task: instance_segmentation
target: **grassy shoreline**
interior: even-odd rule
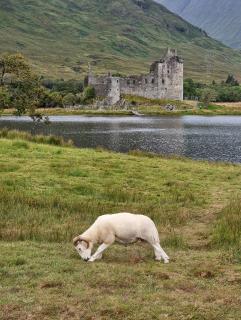
[[[45,144],[53,141],[30,141],[29,137],[14,135],[0,138],[0,301],[0,318],[4,320],[11,319],[81,319],[125,319],[129,320],[160,319],[182,320],[241,319],[240,301],[241,291],[240,284],[241,254],[235,245],[232,236],[235,230],[237,245],[241,238],[238,221],[240,220],[240,202],[231,202],[235,194],[240,195],[241,165],[214,163],[162,157],[140,153],[122,154],[102,150],[80,149],[67,146]],[[154,261],[152,252],[146,244],[137,244],[129,247],[113,246],[105,254],[103,260],[93,264],[88,264],[80,260],[72,247],[71,239],[91,224],[99,214],[126,211],[146,214],[153,218],[159,230],[162,245],[171,257],[171,262],[168,266]]]
[[[146,116],[174,116],[197,115],[205,116],[228,115],[241,115],[241,103],[227,103],[213,104],[206,108],[199,109],[195,107],[196,102],[188,101],[178,102],[177,109],[172,111],[168,111],[162,108],[162,105],[148,105],[144,99],[144,104],[137,105],[132,108],[127,110],[119,109],[108,109],[104,110],[100,109],[84,109],[62,108],[55,108],[37,109],[37,112],[47,116],[68,115],[98,116],[133,116],[132,110],[133,110],[137,111],[142,114]],[[5,116],[14,115],[14,109],[4,109],[0,115]]]

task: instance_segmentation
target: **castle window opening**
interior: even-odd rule
[[[153,77],[152,82],[153,85],[155,83],[155,79]]]
[[[165,80],[163,78],[162,80],[162,84],[165,84]]]
[[[134,79],[133,82],[134,85],[136,83]]]
[[[149,83],[148,82],[146,78],[145,80],[145,84]]]

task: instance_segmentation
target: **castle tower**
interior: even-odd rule
[[[160,99],[183,100],[183,61],[177,54],[177,50],[168,48],[167,52],[164,58],[159,61],[158,66],[158,94]]]

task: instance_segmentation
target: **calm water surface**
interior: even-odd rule
[[[172,154],[186,156],[195,159],[201,159],[237,162],[241,163],[241,117],[237,116],[217,116],[213,117],[195,116],[171,117],[98,117],[76,116],[54,116],[50,117],[51,124],[34,124],[30,118],[26,117],[0,117],[0,128],[6,127],[12,129],[27,130],[34,134],[52,134],[62,136],[67,139],[72,139],[77,147],[96,147],[101,146],[113,150],[123,152],[136,149],[153,152],[161,154]]]

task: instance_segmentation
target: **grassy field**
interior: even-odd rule
[[[61,142],[10,133],[4,133],[0,139],[0,319],[78,319],[93,320],[121,319],[134,320],[154,319],[213,320],[228,319],[237,320],[241,318],[240,300],[241,294],[241,254],[240,250],[241,238],[240,213],[241,169],[239,165],[193,161],[187,159],[167,158],[136,152],[121,154],[101,150],[79,149],[69,146],[63,147]],[[165,265],[154,261],[151,249],[144,243],[126,247],[116,245],[107,250],[102,260],[92,264],[80,260],[71,243],[72,237],[82,232],[101,214],[121,211],[148,214],[157,223],[162,245],[171,258],[170,265]],[[61,144],[56,146],[46,143]]]

